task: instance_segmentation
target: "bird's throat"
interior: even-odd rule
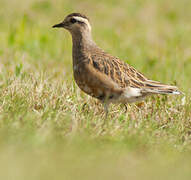
[[[85,54],[89,51],[88,50],[92,48],[92,46],[96,46],[96,45],[92,39],[91,32],[82,31],[84,32],[79,31],[81,32],[73,32],[72,34],[72,38],[73,46],[72,48],[73,60],[78,59],[80,58],[78,57],[82,57],[87,55]]]

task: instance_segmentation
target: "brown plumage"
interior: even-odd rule
[[[62,27],[66,29],[70,32],[72,36],[73,46],[73,62],[74,78],[80,89],[91,96],[101,100],[102,104],[104,102],[106,113],[108,108],[109,103],[129,103],[141,100],[146,96],[154,94],[180,94],[176,86],[166,85],[156,81],[150,80],[141,73],[134,68],[122,61],[118,58],[112,56],[105,52],[96,45],[91,36],[91,27],[89,23],[89,20],[86,16],[79,13],[72,13],[66,17],[64,21],[52,27]]]

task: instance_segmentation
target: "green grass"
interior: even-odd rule
[[[8,180],[43,179],[89,180],[116,179],[178,179],[191,179],[191,98],[190,93],[191,71],[191,38],[190,34],[191,28],[191,1],[187,0],[143,0],[112,0],[108,1],[84,0],[80,1],[74,0],[30,0],[26,1],[22,0],[1,0],[0,13],[0,127],[0,179]],[[70,12],[84,12],[91,20],[93,28],[93,36],[98,45],[110,53],[129,63],[152,79],[171,84],[176,84],[186,95],[186,101],[182,104],[182,96],[159,96],[147,98],[143,104],[129,105],[126,114],[124,106],[112,104],[106,126],[102,126],[104,115],[102,104],[82,93],[74,82],[72,73],[71,38],[67,31],[51,29],[51,26],[61,21]]]

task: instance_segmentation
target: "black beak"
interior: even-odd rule
[[[58,24],[57,24],[51,27],[54,28],[59,28],[64,27],[64,23],[63,22]]]

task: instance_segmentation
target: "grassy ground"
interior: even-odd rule
[[[69,180],[80,179],[84,180],[121,179],[191,179],[191,105],[190,101],[191,63],[191,38],[190,34],[191,28],[191,1],[187,0],[130,0],[126,1],[122,0],[99,1],[93,0],[27,0],[0,0],[0,145],[0,179],[9,180],[42,179],[64,179]],[[176,84],[186,95],[186,101],[182,102],[182,96],[159,96],[148,98],[144,103],[136,105],[130,105],[126,114],[123,106],[111,106],[106,127],[102,126],[104,114],[102,106],[95,100],[82,93],[74,82],[72,74],[71,53],[71,36],[63,30],[55,30],[50,27],[61,21],[70,12],[84,12],[91,20],[93,27],[93,36],[98,45],[107,51],[129,63],[151,78],[165,83]]]

